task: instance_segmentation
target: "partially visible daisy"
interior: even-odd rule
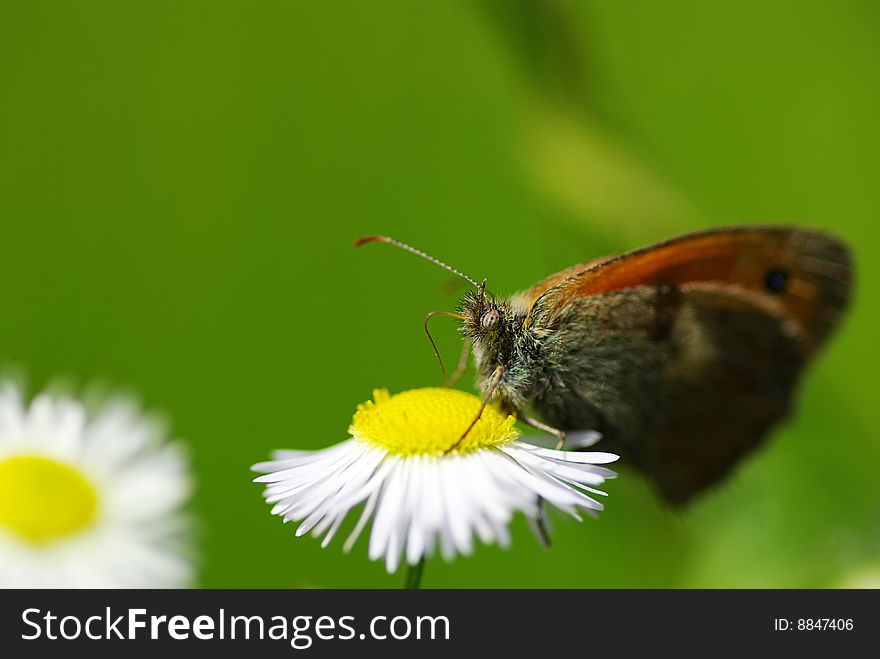
[[[159,423],[141,414],[135,405],[123,399],[111,400],[91,415],[79,400],[42,394],[26,405],[19,388],[9,382],[0,384],[0,587],[39,587],[140,588],[188,586],[193,576],[193,567],[181,542],[188,527],[179,510],[188,497],[191,487],[187,458],[178,444],[169,443]]]
[[[606,494],[596,488],[616,473],[598,465],[616,461],[617,455],[603,452],[567,452],[542,448],[519,441],[514,419],[489,406],[461,444],[455,444],[475,416],[482,402],[475,395],[447,388],[413,389],[390,397],[386,390],[374,391],[374,399],[359,406],[349,429],[351,438],[327,449],[315,451],[277,451],[273,461],[257,464],[252,469],[263,474],[255,482],[268,483],[264,495],[274,514],[298,523],[297,537],[309,532],[323,537],[323,547],[331,541],[351,509],[364,502],[363,510],[344,547],[347,552],[372,518],[368,555],[374,560],[384,557],[387,570],[393,573],[402,561],[415,566],[437,548],[445,559],[473,552],[475,536],[485,543],[510,544],[508,524],[516,511],[535,521],[541,518],[543,501],[579,518],[578,510],[593,514],[604,507],[592,495]]]

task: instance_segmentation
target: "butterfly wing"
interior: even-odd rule
[[[851,276],[850,254],[842,242],[820,231],[795,227],[742,227],[692,234],[567,271],[565,277],[550,278],[522,294],[531,303],[526,323],[556,330],[548,359],[558,366],[555,377],[534,403],[547,421],[564,429],[594,428],[605,433],[611,448],[653,480],[666,500],[680,504],[723,478],[742,456],[759,444],[770,428],[788,413],[801,370],[836,325],[849,299]]]
[[[851,279],[851,259],[849,251],[842,242],[824,232],[808,228],[771,226],[767,227],[736,227],[691,234],[617,256],[603,259],[570,269],[536,284],[524,294],[532,301],[531,318],[538,309],[545,312],[560,309],[582,297],[639,286],[665,286],[680,289],[715,289],[785,319],[787,331],[797,334],[809,351],[817,348],[836,324],[849,299]]]

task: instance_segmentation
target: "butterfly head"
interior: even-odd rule
[[[476,344],[500,342],[510,335],[515,322],[513,311],[509,302],[504,299],[497,299],[485,290],[485,281],[475,291],[467,292],[458,307],[458,311],[462,321],[461,333]]]

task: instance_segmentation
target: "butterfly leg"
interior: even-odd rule
[[[485,394],[481,405],[476,415],[459,439],[444,453],[448,454],[458,448],[462,442],[480,419],[485,408],[494,395],[498,387],[502,375],[505,369],[500,364],[493,372],[490,378],[490,384]]]
[[[467,367],[471,344],[469,340],[465,340],[463,346],[459,361],[455,371],[451,375],[444,383],[443,387],[450,387],[454,386],[464,373]]]
[[[518,414],[518,419],[531,426],[537,429],[551,434],[557,437],[558,441],[555,450],[563,450],[566,439],[566,432],[543,423],[535,419],[523,414]]]
[[[557,437],[558,441],[555,450],[561,450],[578,451],[592,446],[602,438],[602,434],[597,431],[590,430],[584,431],[563,431],[543,423],[526,415],[519,413],[518,419],[535,428],[553,435]]]
[[[535,517],[529,516],[527,517],[530,528],[540,544],[545,548],[551,546],[551,541],[548,529],[547,530],[546,507],[543,498],[538,497],[537,506],[537,514]]]

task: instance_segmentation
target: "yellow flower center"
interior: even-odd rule
[[[359,405],[348,431],[355,437],[385,449],[391,453],[403,455],[430,454],[442,454],[454,447],[457,452],[467,452],[508,443],[520,435],[515,426],[515,417],[502,414],[495,406],[487,405],[480,418],[461,443],[457,443],[479,411],[481,399],[469,393],[447,388],[422,388],[410,390],[391,396],[387,390],[373,390],[373,400]]]
[[[77,470],[63,463],[40,456],[28,455],[20,455],[0,460],[0,525],[32,543],[45,543],[76,532],[88,526],[95,518],[98,506],[98,497],[91,483]]]

